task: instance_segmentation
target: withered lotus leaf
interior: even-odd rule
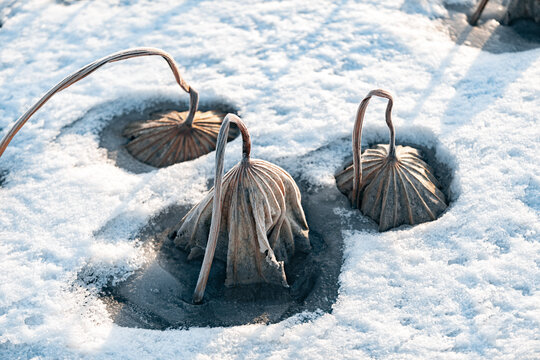
[[[353,162],[336,174],[336,182],[339,190],[348,196],[353,206],[360,210],[379,224],[379,231],[383,231],[405,224],[413,225],[428,221],[435,220],[447,207],[445,196],[440,189],[431,169],[422,159],[420,151],[408,146],[395,146],[395,133],[391,118],[393,100],[390,94],[383,90],[372,90],[363,100],[358,109],[353,135]],[[390,145],[379,144],[360,155],[360,150],[363,121],[366,109],[370,99],[373,95],[389,99],[386,111],[386,122],[390,131]]]
[[[131,140],[126,146],[128,151],[139,160],[155,167],[162,167],[194,159],[215,150],[218,132],[225,114],[217,111],[196,112],[192,123],[188,123],[189,112],[171,111],[159,114],[157,118],[130,124],[124,129],[124,136]],[[237,129],[232,127],[228,140],[234,139],[238,134]]]
[[[257,283],[268,283],[288,286],[284,266],[296,251],[306,252],[310,250],[310,243],[308,237],[308,228],[301,204],[300,192],[294,180],[285,170],[269,162],[250,158],[250,136],[244,124],[236,115],[228,114],[224,120],[217,140],[215,185],[201,202],[194,207],[179,223],[175,243],[190,252],[189,259],[205,254],[194,298],[196,303],[202,300],[213,257],[226,262],[226,286],[246,285]],[[234,122],[241,132],[243,141],[243,159],[222,177],[224,153],[230,122]]]
[[[182,113],[173,112],[165,115],[160,119],[153,119],[145,123],[134,124],[126,129],[126,135],[132,139],[128,146],[128,151],[141,161],[157,167],[170,165],[174,163],[193,159],[214,150],[216,138],[223,115],[218,112],[197,112],[198,102],[198,93],[183,80],[174,59],[167,53],[159,49],[151,48],[135,48],[118,52],[105,57],[87,65],[64,79],[49,91],[21,117],[4,137],[0,143],[0,157],[12,139],[34,113],[38,110],[55,94],[67,88],[90,74],[105,64],[135,57],[157,55],[163,57],[167,62],[179,86],[190,95],[190,108],[188,112]],[[235,133],[231,133],[231,138],[235,136]]]

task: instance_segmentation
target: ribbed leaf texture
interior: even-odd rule
[[[389,145],[379,145],[374,148],[366,150],[362,155],[362,182],[360,186],[361,201],[360,208],[363,214],[367,215],[379,224],[379,231],[384,231],[405,224],[413,225],[436,219],[447,207],[445,196],[439,189],[437,182],[430,167],[422,159],[418,150],[408,146],[396,146],[396,157],[388,157]],[[352,194],[353,168],[352,163],[336,175],[336,180],[339,190],[351,198]]]
[[[270,283],[288,286],[284,270],[284,266],[296,251],[306,252],[310,250],[307,224],[301,204],[300,191],[291,176],[283,169],[266,161],[254,159],[246,159],[235,166],[223,177],[223,205],[218,239],[215,253],[215,257],[227,263],[226,286],[244,285],[258,283]],[[203,200],[188,213],[179,224],[175,244],[191,252],[189,258],[202,256],[207,242],[212,214],[213,188]]]
[[[146,121],[136,122],[127,126],[124,131],[124,136],[130,139],[127,148],[131,155],[140,161],[155,167],[165,167],[181,162],[192,160],[215,150],[218,133],[225,114],[217,111],[196,112],[193,122],[190,126],[184,122],[189,112],[170,111],[159,115],[156,119]],[[228,140],[233,140],[238,134],[237,127],[231,127]]]

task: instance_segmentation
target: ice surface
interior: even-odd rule
[[[384,233],[355,231],[347,226],[339,296],[331,314],[305,313],[276,324],[160,331],[125,328],[114,325],[104,305],[92,291],[75,286],[81,268],[94,268],[97,280],[109,276],[119,281],[144,264],[145,251],[133,236],[139,227],[169,204],[190,205],[202,198],[214,166],[214,153],[190,162],[140,174],[119,169],[99,145],[99,131],[117,114],[144,107],[149,101],[186,101],[162,59],[143,58],[112,64],[60,94],[44,106],[13,140],[0,162],[0,169],[10,169],[0,190],[0,358],[199,358],[348,358],[535,359],[540,355],[540,99],[540,49],[514,53],[493,54],[452,41],[436,17],[445,16],[441,1],[380,0],[331,2],[147,1],[75,1],[32,0],[0,2],[0,128],[3,133],[32,104],[65,75],[108,53],[133,46],[155,46],[170,52],[180,65],[184,78],[200,92],[201,100],[227,103],[237,109],[251,131],[254,156],[271,161],[315,184],[332,184],[334,171],[349,153],[349,142],[299,169],[294,159],[350,135],[357,104],[369,90],[379,87],[394,93],[397,141],[413,141],[435,147],[436,157],[456,170],[450,187],[455,198],[448,211],[437,221]],[[386,135],[382,116],[385,104],[374,100],[366,116],[365,142]],[[237,162],[241,144],[237,139],[227,147],[226,168]],[[345,218],[360,215],[335,208]],[[111,222],[106,233],[95,232]]]

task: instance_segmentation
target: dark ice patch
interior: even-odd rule
[[[330,312],[338,294],[340,269],[342,264],[343,220],[334,210],[336,206],[349,208],[348,203],[334,187],[310,187],[307,183],[299,182],[303,197],[302,202],[310,229],[310,239],[312,247],[311,253],[298,253],[285,268],[290,288],[261,284],[228,288],[224,286],[226,264],[214,258],[203,303],[195,306],[191,301],[201,266],[201,260],[187,261],[187,253],[175,246],[173,242],[174,234],[170,230],[188,211],[187,207],[171,206],[151,220],[135,237],[153,248],[156,255],[145,267],[136,271],[125,281],[116,284],[110,279],[98,281],[81,273],[78,280],[91,288],[100,283],[99,293],[115,322],[120,326],[155,329],[184,328],[195,326],[232,326],[253,323],[275,323],[302,312]],[[360,221],[353,227],[375,231],[375,224]],[[103,236],[108,230],[95,232]]]

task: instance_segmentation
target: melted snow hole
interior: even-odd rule
[[[99,290],[99,295],[106,305],[114,321],[120,326],[155,329],[182,328],[197,326],[232,326],[253,323],[275,323],[301,312],[330,312],[338,294],[338,279],[342,263],[342,230],[344,223],[341,213],[335,211],[336,206],[348,208],[348,203],[334,187],[310,187],[300,181],[303,199],[303,205],[310,228],[310,238],[312,249],[310,253],[298,253],[285,268],[290,288],[263,284],[230,288],[225,287],[225,263],[214,259],[206,290],[203,305],[194,305],[191,300],[201,265],[201,260],[187,261],[188,254],[174,245],[171,229],[188,211],[189,207],[174,206],[167,208],[148,223],[136,236],[148,249],[149,259],[146,265],[136,271],[126,281],[116,282],[112,279],[95,279],[94,270],[87,266],[79,273],[79,280],[89,288],[95,288],[95,284],[100,282],[104,284]],[[354,223],[356,228],[376,231],[375,227],[360,218]],[[101,229],[99,233],[106,233],[108,229]]]

